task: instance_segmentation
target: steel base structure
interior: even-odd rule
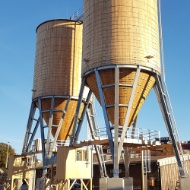
[[[78,100],[78,97],[56,96],[47,96],[38,98],[33,100],[31,106],[25,136],[23,147],[22,154],[30,154],[32,151],[32,144],[36,135],[38,129],[40,129],[42,148],[43,172],[43,178],[47,173],[47,168],[48,164],[52,164],[52,153],[55,146],[59,141],[57,141],[58,135],[60,131],[63,122],[68,109],[69,109],[69,103],[71,100],[75,100],[85,105],[79,118],[79,113],[80,107],[75,115],[75,119],[73,121],[78,128],[74,128],[69,140],[62,142],[61,141],[62,145],[72,146],[74,141],[71,140],[75,138],[79,139],[78,138],[84,119],[85,114],[87,115],[87,119],[90,130],[94,135],[91,137],[94,139],[99,138],[94,133],[98,130],[94,120],[94,116],[95,112],[93,108],[92,99],[92,93],[93,92],[89,91],[85,100],[82,95]],[[98,157],[99,165],[100,163],[101,173],[102,178],[107,176],[105,166],[102,155],[103,151],[101,146],[95,145],[95,150]],[[62,99],[67,101],[63,110],[56,110],[54,107],[54,103],[57,98]],[[53,118],[53,112],[58,112],[63,113],[58,125],[56,126],[52,124]],[[42,110],[42,99],[51,99],[51,105],[50,109],[46,110]],[[44,125],[43,113],[49,112],[49,123]],[[57,130],[52,142],[51,141],[51,131],[52,127],[57,127]],[[39,111],[39,113],[36,112]]]
[[[58,96],[43,96],[45,97],[40,97],[32,101],[29,116],[25,135],[23,147],[22,154],[28,154],[32,152],[32,147],[31,147],[37,132],[38,128],[40,128],[41,139],[42,147],[42,158],[44,170],[46,170],[48,164],[51,159],[52,155],[52,152],[56,144],[61,127],[68,109],[69,109],[69,104],[71,100],[75,100],[78,101],[78,97]],[[54,108],[54,103],[57,98],[62,99],[67,101],[63,110],[58,110]],[[42,110],[42,100],[44,99],[50,99],[51,101],[51,106],[50,108],[46,110]],[[57,112],[56,113],[58,112],[62,114],[58,125],[53,125],[53,113]],[[44,121],[43,117],[43,113],[49,113],[49,120],[48,124],[45,124]],[[57,129],[52,142],[51,141],[51,133],[52,127],[57,127]],[[81,118],[79,119],[83,120],[82,118],[84,117],[86,109],[84,109],[81,114]],[[68,146],[69,144],[69,140],[65,141],[61,144],[67,143]],[[87,106],[89,102],[84,102],[85,107]],[[37,113],[37,110],[39,110],[39,113]],[[46,173],[45,171],[44,174]]]
[[[79,111],[81,107],[81,104],[84,91],[85,87],[85,80],[82,80],[81,89],[79,95],[79,99],[76,111],[75,119],[74,121],[73,134],[71,140],[71,145],[77,143],[78,139],[81,129],[84,117],[80,118],[79,117]],[[87,104],[84,109],[85,113],[86,111],[87,120],[89,127],[92,139],[95,140],[99,139],[100,137],[98,133],[97,135],[98,128],[97,124],[95,121],[95,110],[93,102],[92,104]],[[107,177],[107,173],[103,155],[103,150],[101,145],[94,145],[94,148],[98,159],[100,170],[100,175],[102,178]],[[89,88],[89,92],[87,98],[87,102],[89,102],[92,96],[92,92]]]
[[[107,135],[109,140],[109,145],[113,160],[114,170],[113,177],[119,177],[119,162],[123,149],[123,144],[125,137],[125,135],[128,129],[127,125],[129,118],[130,112],[134,98],[134,93],[138,82],[138,78],[141,71],[150,72],[155,75],[156,82],[154,87],[160,107],[166,126],[169,135],[172,141],[173,146],[179,169],[180,177],[186,177],[188,176],[185,164],[183,157],[183,152],[181,147],[179,138],[176,127],[175,122],[174,116],[172,112],[170,100],[166,97],[167,91],[163,81],[159,73],[153,69],[138,65],[124,65],[114,65],[96,68],[88,72],[83,75],[83,80],[80,93],[82,94],[83,89],[86,84],[86,77],[92,74],[95,74],[100,99],[100,103],[102,107],[106,127],[107,131]],[[132,85],[132,89],[127,111],[124,124],[122,128],[122,134],[118,135],[119,124],[118,123],[118,110],[119,96],[118,89],[121,84],[119,84],[119,69],[121,68],[136,69],[136,75],[134,80],[134,84]],[[102,85],[102,84],[99,72],[108,69],[114,69],[115,73],[115,84],[110,84],[115,87],[115,103],[114,107],[115,109],[114,114],[115,122],[113,127],[109,121],[107,111],[106,109],[108,105],[106,105],[103,89],[107,87]],[[73,141],[77,141],[77,137],[75,135]],[[113,135],[114,132],[114,137]]]
[[[41,139],[42,145],[42,153],[43,165],[46,166],[47,164],[48,159],[50,159],[52,155],[52,151],[55,146],[63,121],[69,105],[69,101],[74,100],[78,101],[79,100],[75,97],[59,96],[43,96],[45,97],[40,97],[32,101],[28,120],[27,127],[25,135],[23,147],[22,154],[26,154],[30,152],[31,152],[31,146],[35,137],[38,128],[40,128]],[[57,98],[62,99],[67,101],[65,106],[63,110],[56,110],[54,107],[54,103]],[[57,126],[53,125],[53,113],[54,113],[57,112],[62,113],[62,116]],[[42,110],[42,100],[44,99],[50,99],[51,101],[51,106],[50,108],[46,110]],[[51,142],[51,131],[52,127],[57,127],[57,130],[54,137],[53,142]],[[49,120],[48,124],[45,124],[44,121],[43,117],[43,113],[49,113]],[[39,113],[36,112],[38,107]]]

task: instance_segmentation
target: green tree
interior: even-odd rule
[[[14,155],[15,153],[14,149],[11,147],[11,145],[4,143],[0,143],[0,168],[4,170],[6,169],[7,154],[8,151],[8,156],[10,155]]]

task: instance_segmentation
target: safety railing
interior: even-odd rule
[[[74,13],[70,18],[72,20],[78,21],[82,21],[84,9],[83,7],[81,8]]]
[[[134,129],[132,128],[128,128],[130,129],[126,132],[125,139],[126,140],[131,139],[147,141],[159,141],[160,139],[160,131],[147,129],[142,128],[138,128]],[[106,139],[108,138],[107,133],[105,128],[99,128],[96,132],[95,130],[95,135],[101,139]],[[121,127],[118,131],[118,137],[120,137],[122,133],[122,129]],[[114,130],[112,130],[112,133],[114,139]]]

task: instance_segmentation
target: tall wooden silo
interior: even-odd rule
[[[173,143],[173,147],[175,151],[181,177],[187,176],[185,172],[185,165],[180,157],[183,153],[182,148],[176,144],[179,140],[175,121],[165,81],[164,72],[162,34],[160,10],[160,0],[92,0],[94,1],[84,0],[83,31],[83,47],[82,78],[84,82],[91,90],[95,95],[101,105],[103,110],[110,149],[112,155],[114,167],[113,172],[115,179],[119,176],[119,160],[122,152],[123,146],[127,131],[131,125],[136,123],[136,119],[140,109],[152,88],[154,87],[160,108],[170,137]],[[114,184],[117,184],[117,180],[111,182],[113,188],[115,188]],[[103,184],[108,182],[103,179]]]
[[[77,124],[82,128],[82,122],[78,123],[83,120],[84,116],[92,105],[92,94],[87,87],[84,89],[84,93],[80,96],[83,100],[80,100],[81,105],[79,109],[77,107],[79,100],[79,93],[81,85],[81,74],[82,52],[82,34],[83,26],[82,22],[71,20],[59,19],[57,20],[52,20],[44,22],[37,27],[36,53],[35,58],[34,76],[32,100],[31,107],[26,130],[22,154],[41,153],[43,162],[43,171],[41,181],[42,189],[44,189],[46,185],[47,172],[48,165],[56,163],[56,146],[71,146],[74,138],[73,137],[76,132],[77,136],[81,131],[73,127]],[[40,132],[40,139],[36,140],[36,144],[41,144],[40,149],[36,147],[33,142],[37,132]],[[76,117],[76,110],[79,113]],[[37,131],[39,127],[41,131]],[[71,171],[64,171],[69,173]]]
[[[154,71],[160,73],[160,55],[158,18],[157,1],[155,0],[149,1],[135,0],[113,0],[111,1],[97,0],[92,1],[84,0],[84,9],[83,58],[82,71],[83,75],[86,75],[86,82],[100,102],[100,96],[96,82],[96,77],[94,72],[90,72],[94,69],[98,69],[103,89],[109,120],[110,120],[114,126],[115,95],[116,78],[115,71],[115,67],[119,68],[118,81],[119,101],[118,99],[119,113],[119,126],[123,126],[129,103],[138,66],[142,68],[139,75],[136,88],[134,94],[134,99],[132,103],[132,107],[128,121],[128,127],[134,121],[141,107],[150,91],[155,84]]]
[[[54,96],[58,97],[54,100],[54,108],[52,109],[59,110],[63,110],[65,107],[69,98],[71,98],[58,136],[58,140],[65,140],[72,134],[73,119],[77,103],[77,100],[81,82],[81,67],[82,45],[82,23],[73,21],[60,19],[62,20],[52,20],[45,22],[41,24],[37,27],[37,37],[35,63],[34,75],[33,94],[33,100],[42,97],[41,102],[41,107],[43,113],[43,117],[47,124],[49,124],[50,112],[43,112],[45,110],[50,110],[51,106],[51,99],[50,97]],[[53,127],[58,125],[62,116],[62,112],[55,112],[53,114],[52,130],[52,134],[55,135],[57,127]]]
[[[133,124],[135,125],[137,116],[141,107],[152,88],[156,82],[156,75],[161,76],[160,51],[160,36],[158,10],[158,0],[128,0],[96,0],[92,1],[84,0],[83,33],[83,43],[82,72],[83,80],[95,95],[101,105],[103,110],[109,144],[113,160],[113,177],[119,178],[119,162],[123,148],[123,144],[125,139],[128,128]],[[100,184],[108,183],[103,180]],[[123,183],[122,180],[117,183]]]

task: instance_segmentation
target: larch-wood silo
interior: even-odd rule
[[[39,125],[41,132],[42,149],[43,159],[43,164],[45,167],[48,163],[47,160],[51,158],[53,149],[57,143],[68,144],[72,137],[74,122],[74,118],[78,101],[78,97],[80,89],[81,81],[82,46],[82,36],[83,24],[77,21],[62,19],[55,20],[50,20],[43,23],[38,26],[36,32],[37,32],[36,49],[34,73],[34,77],[32,101],[23,148],[23,154],[29,152],[37,130]],[[85,114],[83,102],[87,100],[87,97],[82,98],[82,105],[79,111],[79,117]],[[39,109],[39,114],[35,111]],[[86,92],[88,91],[86,87]]]
[[[86,80],[87,84],[92,90],[97,98],[100,100],[98,89],[96,84],[95,73],[90,71],[98,67],[102,85],[106,87],[103,91],[105,98],[109,120],[114,124],[115,91],[116,80],[118,80],[119,102],[118,101],[119,111],[119,125],[123,126],[131,95],[136,74],[137,74],[137,67],[141,66],[146,69],[141,70],[138,78],[137,85],[134,95],[134,99],[128,122],[128,126],[134,121],[144,101],[155,83],[153,70],[160,72],[160,61],[159,38],[158,20],[157,1],[131,0],[127,1],[123,0],[116,0],[108,1],[100,0],[90,1],[86,0],[84,6],[84,15],[83,58],[82,71],[83,75],[88,72],[89,72]],[[115,70],[117,66],[119,69],[118,79],[116,79]]]
[[[179,155],[182,154],[182,149],[177,147],[178,137],[170,101],[168,95],[163,74],[163,57],[160,9],[160,0],[92,0],[94,1],[84,0],[83,31],[82,81],[83,84],[89,87],[99,101],[103,111],[108,139],[114,165],[113,170],[113,176],[117,178],[119,175],[119,160],[123,149],[123,145],[127,131],[132,124],[135,127],[138,114],[141,107],[153,87],[154,87],[161,110],[170,136],[172,140],[181,176],[185,175],[183,171],[184,167]],[[110,183],[113,188],[116,188],[117,180]],[[102,184],[109,183],[103,180]]]
[[[54,110],[63,110],[65,107],[69,98],[73,97],[70,101],[58,136],[58,140],[65,140],[71,135],[72,131],[72,123],[77,103],[77,99],[80,87],[81,81],[81,67],[82,45],[82,25],[81,23],[69,20],[54,20],[45,22],[38,26],[37,31],[37,41],[35,61],[34,77],[33,94],[33,99],[41,97],[45,98],[41,100],[42,106],[42,111],[51,109],[51,98],[47,98],[50,96],[57,96],[57,97],[54,101]],[[53,118],[52,125],[58,125],[62,116],[62,112],[53,112]],[[50,112],[44,112],[43,117],[47,124],[49,124]],[[58,127],[52,127],[52,133],[54,136]],[[63,98],[59,98],[58,96],[65,96]]]
[[[110,150],[112,155],[114,167],[113,172],[114,177],[119,177],[119,161],[121,153],[123,149],[123,144],[128,127],[135,123],[139,111],[141,107],[156,81],[155,72],[159,77],[161,73],[160,56],[159,19],[158,14],[158,4],[157,0],[106,0],[96,0],[92,1],[84,0],[83,33],[83,46],[82,69],[82,75],[85,83],[95,95],[102,107],[108,135]]]
[[[81,85],[81,74],[82,52],[82,36],[83,26],[82,22],[71,20],[61,19],[45,21],[37,27],[36,31],[37,35],[36,44],[36,49],[33,87],[32,102],[26,130],[22,154],[42,153],[43,165],[43,169],[42,178],[39,179],[41,184],[40,189],[46,188],[49,176],[48,171],[48,165],[56,164],[57,153],[56,146],[62,146],[65,150],[73,152],[71,154],[73,165],[82,168],[83,164],[85,167],[88,175],[85,176],[85,180],[91,181],[91,167],[86,168],[86,159],[90,159],[89,155],[90,150],[75,150],[76,148],[71,148],[74,134],[79,134],[80,130],[74,128],[75,124],[82,127],[82,122],[78,123],[83,120],[84,116],[91,107],[92,105],[92,93],[85,87],[83,95],[80,96],[83,100],[80,100],[81,105],[79,109],[76,108],[79,100],[79,94]],[[68,155],[62,155],[66,159],[58,161],[65,169],[57,168],[57,172],[66,174],[61,176],[61,183],[64,179],[64,189],[68,189],[75,181],[70,184],[70,178],[78,176],[84,176],[80,171],[77,175],[73,173],[65,167]],[[36,139],[38,127],[40,130],[40,140]],[[85,153],[84,161],[78,158]],[[35,144],[39,145],[41,140],[41,146],[36,146],[32,143],[35,139]],[[76,109],[79,113],[76,117]],[[51,186],[49,183],[47,187]],[[78,160],[84,162],[78,162]]]

